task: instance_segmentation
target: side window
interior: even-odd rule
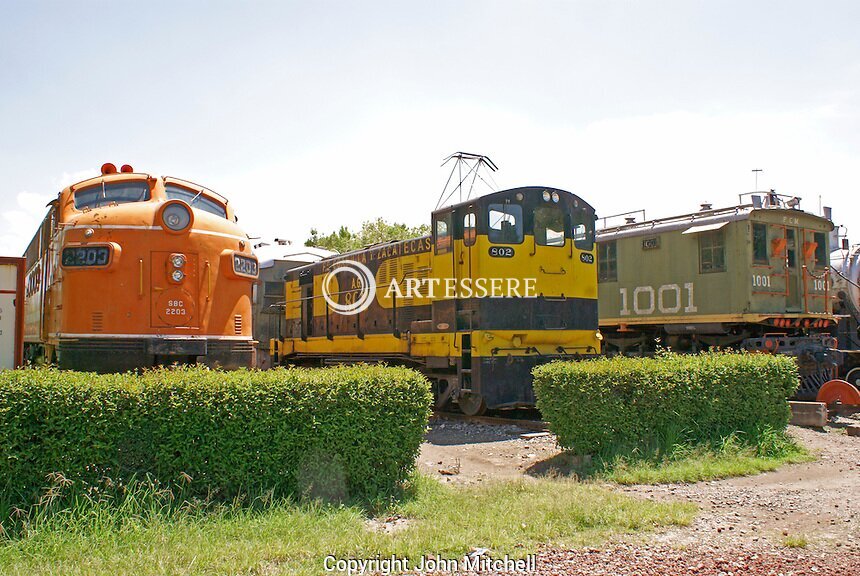
[[[764,223],[752,223],[752,230],[753,254],[753,263],[767,264],[769,263],[767,229],[768,225]]]
[[[820,232],[814,232],[814,240],[816,244],[815,253],[815,263],[816,267],[828,267],[828,258],[829,252],[827,242],[828,244],[828,239],[827,234]]]
[[[477,235],[476,226],[476,216],[474,212],[469,212],[464,215],[463,226],[463,237],[465,246],[471,246],[475,244]]]
[[[615,240],[598,244],[598,253],[597,257],[598,269],[598,282],[612,282],[617,281],[617,245]]]
[[[585,210],[578,209],[573,212],[572,233],[572,238],[577,249],[586,251],[590,251],[594,248],[595,226],[594,219],[591,213]]]
[[[725,251],[724,234],[722,230],[712,232],[699,234],[700,273],[720,272],[725,271]]]
[[[490,204],[488,210],[489,223],[488,234],[489,242],[497,244],[520,244],[523,240],[523,223],[522,206],[517,204]]]
[[[536,244],[546,246],[565,246],[565,213],[558,207],[554,205],[550,206],[538,206],[534,212],[534,220],[533,233]]]
[[[436,221],[435,228],[435,254],[444,254],[450,252],[452,249],[452,231],[451,223],[452,217],[450,212],[449,213],[439,216]]]

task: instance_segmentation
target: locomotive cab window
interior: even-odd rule
[[[523,219],[522,206],[515,204],[490,204],[488,210],[489,223],[488,238],[491,243],[498,244],[518,244],[523,242]]]
[[[617,245],[615,240],[598,244],[597,261],[598,265],[598,282],[612,282],[617,281]]]
[[[595,223],[593,215],[588,211],[581,209],[576,209],[573,214],[572,237],[575,245],[577,249],[587,251],[593,251],[595,234]]]
[[[463,226],[463,237],[465,246],[471,246],[475,244],[477,235],[476,224],[476,216],[474,212],[470,212],[464,215]]]
[[[534,227],[533,231],[536,244],[546,246],[565,246],[565,214],[563,210],[556,205],[548,206],[538,206],[534,212]]]
[[[828,240],[827,235],[823,232],[814,232],[814,241],[816,245],[814,254],[816,267],[828,267],[828,256],[829,252],[827,244]]]
[[[752,223],[753,255],[753,263],[769,264],[767,224],[763,223]]]
[[[444,254],[452,251],[452,216],[450,212],[446,214],[438,216],[435,225],[435,254]]]
[[[89,187],[76,191],[74,195],[74,205],[77,210],[97,208],[117,204],[131,203],[148,201],[152,195],[147,181],[124,181],[120,182],[103,183],[99,185]]]
[[[700,272],[703,273],[720,272],[725,271],[725,249],[724,234],[722,230],[712,231],[714,232],[699,233],[699,240]]]
[[[181,200],[189,204],[192,208],[199,209],[223,218],[227,218],[226,208],[220,203],[205,196],[201,193],[173,185],[165,185],[165,191],[168,199],[176,199]]]

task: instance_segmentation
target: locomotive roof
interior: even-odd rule
[[[209,188],[187,180],[171,176],[158,176],[147,173],[139,172],[121,172],[123,173],[103,174],[86,179],[72,184],[64,188],[72,192],[98,184],[112,182],[117,182],[127,180],[148,180],[157,178],[161,178],[165,184],[175,183],[186,188],[202,192],[219,200],[225,204],[229,203],[228,199],[219,193]],[[58,194],[62,195],[62,191]]]
[[[694,232],[699,232],[718,229],[723,225],[730,222],[749,219],[753,213],[782,213],[829,222],[832,228],[832,222],[825,218],[796,208],[774,207],[757,207],[752,204],[744,204],[736,206],[718,209],[703,210],[698,212],[652,220],[621,225],[597,230],[596,235],[598,240],[611,240],[648,234],[658,232],[667,232],[684,229]]]
[[[433,211],[431,215],[475,204],[483,204],[499,195],[506,195],[517,192],[536,191],[542,191],[544,190],[561,192],[575,197],[582,205],[594,211],[593,207],[579,196],[568,191],[553,187],[535,186],[526,186],[502,190],[488,194],[452,205],[446,206]],[[432,235],[425,235],[419,237],[402,240],[395,240],[385,241],[369,245],[341,254],[336,253],[325,257],[315,262],[309,263],[292,269],[287,273],[291,275],[314,267],[321,263],[333,260],[347,259],[351,255],[364,252],[370,249],[386,245],[426,238]]]
[[[337,253],[330,250],[314,247],[278,244],[277,242],[273,244],[267,243],[254,247],[254,252],[257,256],[259,263],[261,269],[269,268],[275,265],[276,262],[297,262],[302,263],[302,265],[314,263],[325,258],[337,255]]]
[[[552,192],[554,191],[569,194],[577,198],[582,205],[594,211],[593,207],[578,195],[563,189],[547,186],[524,186],[510,189],[501,190],[451,205],[445,206],[432,211],[433,216],[438,213],[469,206],[475,204],[484,204],[488,201],[499,195],[506,195],[511,193],[533,191],[541,191],[546,190]]]

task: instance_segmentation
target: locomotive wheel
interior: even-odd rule
[[[852,384],[843,380],[834,379],[827,382],[821,387],[815,401],[823,402],[829,406],[838,402],[846,406],[855,406],[860,407],[860,391]]]
[[[473,393],[463,393],[458,400],[458,404],[461,411],[468,416],[477,416],[483,414],[486,410],[486,404],[482,395]]]
[[[859,390],[860,390],[860,367],[855,367],[847,373],[845,380]]]

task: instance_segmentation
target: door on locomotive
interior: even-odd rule
[[[470,392],[472,388],[472,331],[474,327],[474,307],[466,300],[457,298],[455,302],[454,317],[456,328],[459,334],[459,349],[460,353],[459,366],[461,387],[464,392],[460,395],[459,404],[462,410],[467,413],[478,413],[484,410],[484,398],[478,393]],[[458,207],[453,212],[454,240],[454,249],[452,253],[453,277],[458,284],[465,279],[473,280],[477,274],[477,259],[473,253],[477,238],[477,210],[475,202],[467,205]]]
[[[798,238],[798,229],[791,227],[787,227],[785,231],[786,247],[786,257],[787,287],[786,312],[799,312],[802,310],[801,294],[801,288],[803,280],[802,275],[802,268],[799,261]]]

